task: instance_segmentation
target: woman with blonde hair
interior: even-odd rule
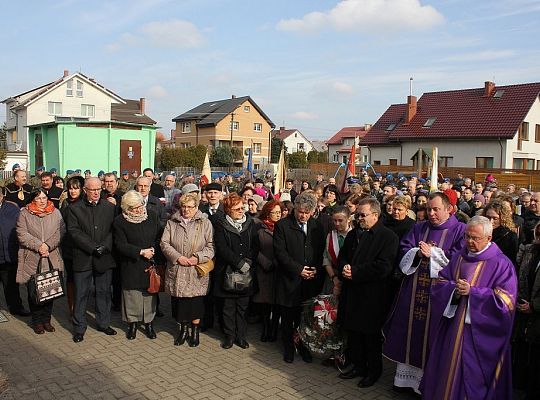
[[[180,331],[173,345],[180,346],[187,341],[190,347],[195,347],[199,346],[200,320],[204,315],[204,296],[208,293],[209,283],[209,274],[199,272],[196,265],[205,264],[212,260],[214,256],[213,228],[208,216],[198,209],[199,200],[196,193],[185,193],[179,199],[180,210],[175,213],[167,223],[161,241],[161,248],[167,260],[165,291],[171,295],[171,306],[173,316],[180,327]]]
[[[500,249],[513,263],[516,267],[516,258],[518,250],[518,237],[516,233],[516,228],[513,222],[511,211],[506,207],[502,201],[496,199],[486,205],[482,211],[483,215],[491,221],[493,227],[492,240]]]

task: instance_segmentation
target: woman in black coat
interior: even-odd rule
[[[220,220],[216,220],[214,237],[216,261],[215,262],[213,295],[222,299],[222,318],[225,337],[220,347],[228,350],[234,344],[244,349],[248,348],[249,344],[246,340],[247,328],[246,313],[250,296],[253,292],[253,287],[241,293],[225,290],[224,284],[227,267],[230,266],[233,271],[238,271],[244,274],[253,274],[252,265],[257,253],[257,229],[251,218],[245,213],[242,199],[237,193],[232,193],[223,200],[225,216]]]
[[[317,206],[317,199],[313,193],[303,192],[296,197],[294,213],[277,222],[275,226],[273,248],[277,266],[276,273],[277,277],[276,286],[276,303],[281,306],[282,339],[284,347],[284,361],[291,364],[294,359],[294,329],[299,326],[302,302],[321,293],[325,272],[323,265],[323,253],[325,245],[325,233],[318,220],[312,218]],[[306,362],[313,361],[309,352],[304,346],[299,345],[298,349],[302,358]]]
[[[518,250],[518,237],[515,231],[516,229],[512,219],[512,214],[504,205],[501,201],[496,199],[484,207],[483,215],[492,221],[493,231],[492,243],[496,243],[503,253],[505,255],[510,259],[515,266],[517,266],[516,258]]]
[[[156,214],[151,211],[147,212],[142,195],[134,190],[130,190],[122,198],[122,214],[116,217],[114,224],[114,237],[115,247],[119,255],[121,272],[122,295],[123,299],[122,310],[123,318],[129,325],[127,333],[127,340],[135,340],[139,322],[143,322],[145,326],[145,333],[148,338],[155,339],[156,335],[153,326],[153,320],[156,314],[157,302],[157,294],[148,293],[149,281],[149,274],[148,269],[159,250],[159,241],[160,225]]]

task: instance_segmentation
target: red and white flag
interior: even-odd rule
[[[206,185],[211,182],[211,169],[209,161],[208,151],[207,150],[205,157],[201,174],[200,181],[200,185],[201,189]]]
[[[349,189],[347,181],[348,178],[351,177],[355,176],[355,169],[356,153],[355,155],[356,149],[356,143],[352,145],[352,146],[348,161],[347,167],[346,168],[342,185],[341,190],[342,193],[346,193],[350,190]]]

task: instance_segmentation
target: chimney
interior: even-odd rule
[[[63,73],[63,78],[65,78],[69,76],[69,70],[64,70]]]
[[[490,81],[485,81],[484,93],[484,97],[489,97],[495,90],[495,83]]]
[[[236,95],[233,94],[231,97],[231,99],[236,99]]]
[[[368,123],[364,124],[364,129],[366,132],[370,130],[372,126],[371,124],[366,124]]]
[[[408,96],[407,98],[407,102],[406,119],[405,123],[409,124],[411,122],[415,115],[417,111],[417,100],[416,96]]]
[[[285,126],[280,126],[279,130],[282,131],[286,129]]]
[[[140,114],[145,115],[145,98],[140,98],[140,111],[139,109]]]

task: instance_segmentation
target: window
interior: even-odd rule
[[[253,154],[261,154],[262,143],[253,143]]]
[[[251,106],[247,105],[245,106],[244,107],[244,112],[249,113],[250,111],[250,107]]]
[[[495,98],[500,99],[503,95],[505,91],[500,89],[498,90],[497,90],[493,96]]]
[[[452,167],[453,167],[453,157],[451,156],[439,156],[439,167],[445,168]]]
[[[515,169],[534,170],[535,159],[518,158],[514,158],[513,161],[513,168]]]
[[[297,143],[297,151],[300,152],[305,152],[305,143]]]
[[[48,114],[51,115],[59,116],[62,115],[62,103],[60,102],[48,102]]]
[[[10,111],[10,119],[14,119],[16,115],[16,113],[12,111]],[[538,128],[538,125],[537,126]]]
[[[362,158],[362,162],[367,163],[368,161],[368,157],[367,155],[363,155]]]
[[[373,165],[378,166],[382,165],[381,164],[381,161],[379,160],[374,160],[373,163]]]
[[[77,80],[76,83],[76,96],[79,97],[83,97],[83,84],[82,82]]]
[[[237,121],[231,121],[230,124],[229,129],[235,130],[238,131],[239,129],[239,122]]]
[[[493,157],[476,157],[476,168],[493,168]]]
[[[396,166],[397,166],[397,159],[389,159],[389,165]]]
[[[334,154],[333,156],[333,160],[334,162],[338,162],[338,154]]]
[[[430,117],[430,119],[429,117],[425,123],[424,123],[423,127],[424,127],[428,128],[432,126],[436,120],[436,118],[434,117]]]
[[[71,97],[73,96],[73,81],[72,79],[68,81],[67,80],[66,87],[66,96]]]
[[[522,141],[528,141],[529,137],[529,123],[527,122],[522,122],[518,130],[518,141],[517,148],[518,150],[522,150]]]
[[[536,124],[535,127],[535,142],[540,142],[540,125],[538,124]]]
[[[392,124],[389,124],[387,128],[384,130],[388,132],[394,130],[396,126],[396,124],[394,123],[390,123]]]
[[[254,170],[259,170],[260,168],[260,164],[254,164],[253,166]]]
[[[262,124],[260,123],[254,123],[254,131],[258,132],[262,132]]]
[[[347,155],[343,155],[342,158],[342,163],[347,164],[348,160]]]
[[[183,122],[182,124],[182,128],[181,132],[184,133],[190,133],[191,131],[191,122]]]
[[[537,161],[537,165],[536,169],[539,170],[540,170],[540,160]]]
[[[181,143],[180,144],[180,148],[184,149],[190,147],[190,143],[188,142],[183,142]]]
[[[82,104],[81,107],[81,116],[86,117],[95,117],[95,107],[94,105]]]

